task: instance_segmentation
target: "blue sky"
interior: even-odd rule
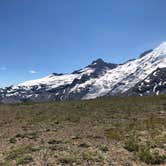
[[[0,87],[32,79],[39,78],[53,72],[64,73],[71,72],[87,65],[97,58],[103,58],[105,61],[117,63],[121,63],[128,59],[136,57],[142,52],[148,49],[153,48],[160,44],[161,42],[166,41],[166,12],[165,8],[166,4],[166,0],[0,0],[0,83]]]

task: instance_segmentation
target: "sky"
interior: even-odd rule
[[[140,53],[155,47],[166,40],[166,12],[165,8],[166,4],[166,0],[0,0],[0,87],[2,87],[21,82],[42,77],[54,72],[61,73],[69,73],[74,70],[79,69],[89,64],[95,59],[100,58],[108,62],[115,63],[121,63],[129,59],[138,57]]]

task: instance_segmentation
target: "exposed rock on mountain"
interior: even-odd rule
[[[139,58],[128,61],[123,64],[119,64],[105,63],[102,59],[98,59],[94,61],[89,65],[82,69],[74,71],[70,74],[61,74],[53,73],[46,77],[40,79],[28,81],[15,85],[1,89],[0,90],[0,101],[6,103],[12,102],[33,101],[48,101],[78,99],[92,99],[97,97],[106,96],[129,95],[156,95],[166,93],[165,81],[166,75],[166,43],[162,43],[160,46],[155,49],[144,52]]]

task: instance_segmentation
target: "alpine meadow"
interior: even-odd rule
[[[0,0],[0,126],[0,166],[166,166],[166,20],[166,0]]]

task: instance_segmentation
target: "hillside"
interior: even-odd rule
[[[122,98],[117,97],[113,98],[104,98],[82,101],[49,102],[41,103],[4,104],[0,104],[0,166],[13,166],[17,165],[40,166],[72,165],[91,166],[129,166],[166,165],[166,96],[161,96],[132,97]]]

